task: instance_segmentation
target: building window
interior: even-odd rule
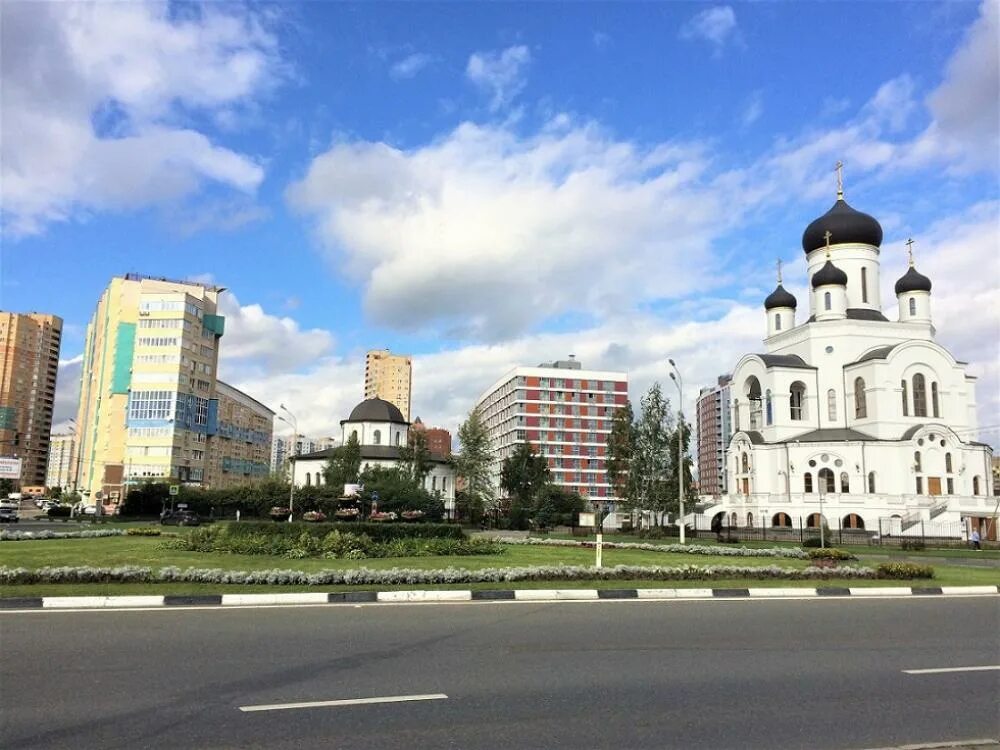
[[[771,426],[773,419],[773,412],[771,391],[767,389],[765,396],[765,408],[766,424]]]
[[[876,477],[875,472],[869,472],[868,477],[868,493],[876,493]]]
[[[862,267],[861,272],[861,279],[862,303],[868,303],[868,294],[867,273],[867,269]]]
[[[437,478],[436,476],[432,476],[432,491],[436,492],[437,490]]]
[[[790,386],[790,419],[794,421],[802,421],[805,417],[804,401],[805,385],[799,381],[797,381]]]
[[[748,455],[744,452],[741,457],[741,467],[742,473],[748,473],[749,469]]]
[[[916,494],[923,494],[923,481],[922,477],[915,477],[915,484]]]
[[[954,495],[954,480],[951,476],[946,479],[947,495]]]
[[[733,404],[733,411],[734,431],[740,431],[741,427],[740,424],[740,412],[739,403],[738,399],[734,399]]]
[[[926,381],[923,374],[919,373],[913,376],[913,396],[914,416],[919,417],[927,417]]]
[[[841,490],[842,493],[850,493],[849,481],[849,477],[846,472],[842,472],[840,476]]]
[[[373,431],[372,441],[374,445],[381,445],[381,431],[377,429]]]
[[[359,439],[358,438],[358,434],[357,430],[353,430],[351,434],[351,437],[355,440]]]
[[[157,419],[171,419],[174,415],[174,391],[132,391],[129,400],[129,420]]]
[[[398,431],[397,431],[395,435],[395,445],[400,447],[401,443],[401,439],[402,433]]]
[[[775,330],[780,332],[781,328],[781,317],[780,313],[776,314],[775,315]]]
[[[828,419],[834,422],[837,418],[837,412],[836,393],[834,389],[829,389],[827,394],[828,404]]]
[[[859,377],[854,380],[855,413],[858,419],[867,417],[867,407],[865,389],[865,382],[863,378]]]
[[[917,313],[916,312],[916,299],[911,297],[908,304],[909,314],[911,317],[915,317]]]
[[[920,451],[916,451],[914,454],[914,470],[918,472],[922,471],[922,459]]]
[[[931,382],[931,395],[932,411],[933,417],[938,418],[940,417],[938,385],[936,382]]]
[[[908,399],[908,389],[907,382],[904,378],[901,382],[902,410],[902,414],[904,417],[909,416]]]
[[[828,468],[823,468],[819,470],[818,479],[821,491],[827,493],[831,494],[836,492],[836,486],[834,472]]]
[[[813,493],[813,481],[812,474],[807,471],[804,475],[804,493]]]
[[[973,476],[973,495],[979,496],[980,492],[980,476]]]
[[[306,472],[305,477],[305,485],[307,486],[311,486],[311,474],[310,472]]]
[[[950,452],[945,454],[945,468],[947,473],[952,473],[953,471],[952,455]]]

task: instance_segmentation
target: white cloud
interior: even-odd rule
[[[79,355],[59,360],[52,420],[53,425],[52,432],[67,432],[70,428],[67,421],[75,418],[77,414],[81,382],[83,355]]]
[[[764,110],[763,95],[761,91],[754,91],[751,95],[744,108],[741,114],[740,120],[742,127],[748,127],[757,121],[762,115]]]
[[[396,80],[400,80],[413,78],[433,61],[433,57],[425,53],[413,53],[393,64],[390,68],[389,75]]]
[[[96,211],[125,210],[182,199],[209,182],[251,194],[264,177],[257,160],[216,144],[188,124],[196,114],[228,115],[251,103],[256,93],[272,84],[280,67],[275,37],[265,30],[259,15],[230,6],[209,5],[183,14],[173,13],[167,3],[12,3],[3,4],[2,192],[6,226],[15,233],[38,233],[48,224]]]
[[[734,10],[731,6],[716,6],[700,12],[687,21],[680,30],[680,37],[686,39],[704,39],[713,45],[715,54],[719,54],[729,41],[739,41],[737,22]]]
[[[471,82],[491,96],[489,107],[493,111],[497,111],[505,107],[520,94],[526,84],[526,69],[532,60],[529,49],[523,45],[509,47],[501,52],[476,52],[470,56],[466,69],[466,76]]]

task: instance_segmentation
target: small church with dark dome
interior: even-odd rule
[[[396,405],[380,398],[374,397],[364,400],[355,406],[348,417],[340,421],[342,432],[341,445],[346,444],[352,437],[356,438],[360,446],[362,471],[372,466],[393,467],[400,462],[400,449],[408,445],[410,425]],[[432,493],[439,493],[445,505],[446,517],[453,517],[455,505],[455,475],[449,458],[431,453],[432,468],[425,479],[425,489]],[[296,457],[293,462],[293,480],[297,487],[323,483],[323,469],[336,449],[332,448]]]
[[[704,497],[699,511],[705,524],[718,519],[731,526],[820,527],[866,530],[897,535],[919,533],[931,524],[941,535],[957,537],[974,529],[995,536],[990,446],[977,442],[975,376],[937,341],[931,306],[932,281],[917,270],[910,242],[909,268],[893,285],[899,311],[893,321],[885,316],[880,291],[880,250],[884,230],[875,218],[848,205],[839,183],[837,199],[831,209],[808,225],[801,238],[809,277],[808,299],[801,302],[783,287],[779,268],[778,285],[763,301],[766,334],[761,352],[744,354],[732,374],[732,435],[726,457],[727,492],[719,498]]]

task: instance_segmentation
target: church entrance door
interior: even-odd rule
[[[941,495],[941,479],[937,477],[928,477],[928,491],[929,495],[936,496]]]

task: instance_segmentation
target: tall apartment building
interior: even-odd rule
[[[270,469],[272,473],[281,473],[287,470],[286,462],[292,456],[304,455],[321,451],[336,447],[341,443],[336,437],[327,437],[313,438],[302,435],[295,436],[294,445],[292,438],[274,435],[272,439],[270,458]]]
[[[411,437],[414,432],[421,432],[425,437],[428,450],[433,454],[440,456],[451,456],[452,435],[447,429],[436,427],[427,427],[418,416],[412,424],[410,428]]]
[[[730,375],[719,376],[717,385],[701,389],[696,404],[697,431],[698,485],[700,494],[718,497],[726,492],[727,484],[725,456],[732,433],[730,401]]]
[[[217,379],[215,393],[217,421],[216,431],[208,437],[204,484],[213,489],[217,489],[246,484],[254,480],[266,477],[270,472],[274,412],[245,393]]]
[[[72,433],[66,434],[53,434],[50,439],[47,470],[45,484],[47,488],[59,487],[65,490],[74,490],[75,476],[74,477],[75,464],[76,435]]]
[[[491,471],[495,489],[499,492],[500,472],[503,461],[512,454],[518,444],[527,443],[548,461],[553,482],[586,497],[609,498],[615,496],[606,475],[607,443],[615,410],[626,404],[628,387],[627,374],[623,372],[586,370],[572,356],[567,360],[541,364],[536,367],[516,367],[498,380],[476,402],[489,431],[494,457]]]
[[[220,340],[224,332],[224,318],[216,312],[221,287],[130,274],[113,278],[101,296],[87,328],[77,426],[79,438],[76,475],[79,490],[92,501],[102,497],[105,504],[119,501],[126,486],[151,479],[201,484],[205,477],[207,440],[217,424],[216,377]]]
[[[53,315],[34,313],[21,314],[0,311],[0,456],[19,458],[21,462],[20,487],[42,487],[45,483],[61,339],[62,319]]]
[[[412,357],[405,355],[394,355],[388,350],[372,350],[366,354],[364,399],[377,397],[390,402],[399,408],[406,420],[410,421],[412,379]]]

